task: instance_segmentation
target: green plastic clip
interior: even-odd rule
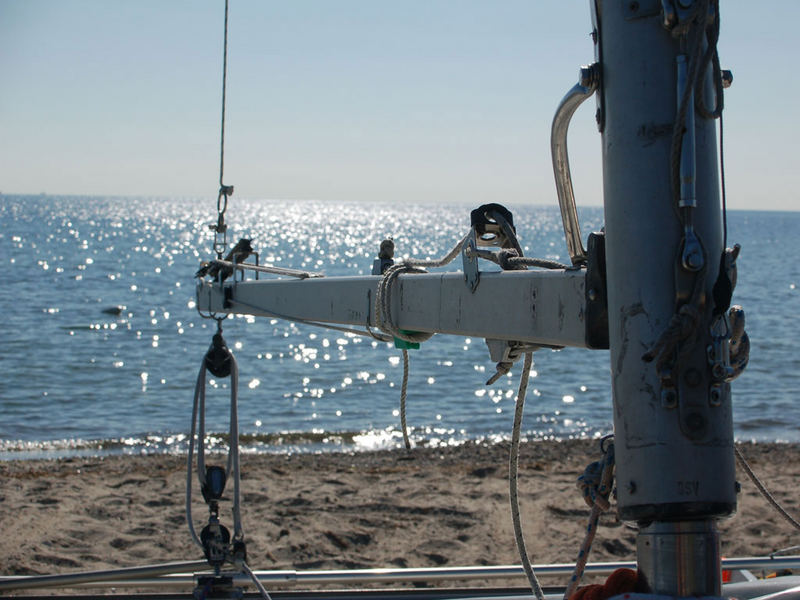
[[[420,349],[420,342],[411,342],[407,341],[394,337],[394,344],[395,348],[400,349],[406,350],[411,349]],[[406,335],[412,335],[418,333],[413,331],[403,330],[401,328],[400,332]]]

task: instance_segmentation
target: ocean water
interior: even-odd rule
[[[190,422],[194,381],[216,325],[196,312],[194,274],[202,260],[212,257],[210,224],[216,220],[216,202],[207,199],[103,198],[38,196],[0,197],[0,263],[5,278],[0,288],[0,366],[0,458],[24,458],[73,454],[167,452],[184,450]],[[237,317],[224,321],[224,336],[237,357],[240,371],[239,417],[247,451],[315,451],[393,447],[401,444],[398,411],[402,365],[399,350],[367,338],[272,319]],[[730,212],[728,216],[729,242],[743,245],[734,302],[744,305],[752,345],[750,366],[733,384],[735,432],[738,439],[800,441],[800,358],[796,350],[800,276],[800,213]],[[470,206],[361,204],[255,201],[232,198],[227,216],[230,240],[251,236],[263,262],[339,275],[368,274],[382,238],[393,235],[399,256],[437,257],[446,253],[468,231]],[[468,439],[502,440],[510,436],[519,366],[491,387],[483,385],[494,370],[483,340],[437,335],[412,354],[407,418],[417,443],[452,444]],[[594,437],[612,431],[608,352],[567,349],[535,353],[524,426],[527,438]],[[526,255],[566,261],[566,251],[556,206],[510,206]],[[207,402],[207,430],[220,434],[228,429],[229,382],[211,378]],[[602,208],[579,210],[584,234],[602,227]]]

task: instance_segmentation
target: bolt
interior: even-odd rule
[[[683,259],[684,263],[684,268],[689,271],[694,272],[699,271],[703,266],[703,259],[702,255],[697,252],[691,252],[684,255]]]
[[[717,406],[721,405],[722,401],[722,393],[718,386],[713,386],[710,391],[710,402],[711,406]]]
[[[588,290],[588,298],[591,302],[596,300],[598,295],[597,291],[593,288],[592,288]]]
[[[661,395],[661,403],[664,408],[675,408],[677,404],[677,394],[675,390],[669,388],[667,389],[663,389]]]
[[[630,11],[632,12],[636,12],[639,10],[640,6],[639,2],[634,0],[634,1],[630,2],[628,6]]]
[[[632,481],[629,481],[627,485],[627,489],[628,493],[632,495],[636,493],[637,487],[635,482],[631,480]]]

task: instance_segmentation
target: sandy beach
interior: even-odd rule
[[[320,569],[518,564],[508,506],[507,445],[467,445],[463,447],[349,454],[247,455],[242,457],[243,519],[250,565],[255,569]],[[203,558],[189,537],[184,515],[186,464],[182,456],[112,456],[108,457],[0,462],[0,510],[4,535],[0,537],[0,575],[62,573]],[[573,562],[589,513],[574,483],[587,464],[600,457],[597,441],[533,442],[523,446],[520,468],[522,515],[529,552],[534,563]],[[742,471],[737,472],[742,488],[737,516],[720,523],[723,556],[761,555],[799,543],[797,533],[769,507]],[[800,445],[758,443],[739,446],[754,469],[789,512],[800,514],[797,483],[800,473]],[[590,561],[634,559],[635,531],[618,521],[613,510],[603,515]],[[209,514],[195,486],[194,516],[199,530]],[[230,527],[230,502],[222,503],[221,521]]]

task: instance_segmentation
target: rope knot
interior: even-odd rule
[[[610,508],[609,498],[612,487],[614,460],[614,448],[613,443],[609,443],[601,460],[590,463],[577,481],[577,487],[582,493],[585,503],[591,508],[595,506],[604,512]]]
[[[498,261],[502,270],[527,270],[526,266],[518,261],[512,260],[520,257],[519,252],[513,248],[502,248],[497,251]]]

